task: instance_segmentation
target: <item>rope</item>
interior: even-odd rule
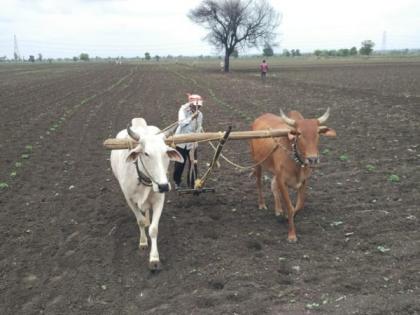
[[[175,126],[177,126],[179,123],[179,121],[177,121],[173,123],[163,129],[158,132],[158,134],[164,133],[165,131],[169,130]]]
[[[239,169],[243,170],[252,169],[266,161],[276,149],[280,146],[281,146],[277,141],[273,146],[270,152],[260,161],[250,166],[242,166],[233,162],[226,157],[222,154],[220,155],[226,162]],[[210,146],[215,150],[215,149],[214,145],[210,142],[209,141]]]
[[[243,170],[252,169],[266,161],[277,148],[280,147],[284,149],[285,151],[289,151],[277,141],[273,138],[272,138],[275,143],[272,148],[271,150],[264,159],[250,166],[242,166],[238,164],[233,162],[221,153],[220,156],[221,157],[229,164],[239,169]],[[204,140],[200,142],[207,141],[208,141],[209,145],[213,148],[214,152],[216,149],[214,145],[211,141],[216,140],[220,140],[220,137],[215,139]],[[203,132],[205,132],[203,128],[202,127]],[[223,134],[220,135],[223,136]]]
[[[238,164],[233,162],[226,157],[222,154],[220,154],[220,158],[221,157],[229,164],[230,164],[235,167],[242,170],[252,169],[261,164],[265,162],[278,147],[280,147],[287,152],[288,152],[287,148],[286,148],[273,138],[272,138],[275,143],[272,148],[271,150],[264,159],[250,166],[242,166]],[[196,143],[207,142],[208,142],[211,147],[212,147],[215,152],[216,148],[211,141],[219,140],[223,137],[223,133],[221,132],[220,131],[220,136],[215,137],[211,139],[208,139],[195,141]],[[176,121],[163,129],[157,134],[162,133],[172,128],[176,125],[177,125],[182,121]],[[175,143],[174,142],[170,145],[175,148]],[[202,131],[205,132],[203,128],[202,127]]]
[[[157,134],[159,134],[163,133],[168,130],[169,130],[175,126],[178,126],[181,122],[185,121],[191,117],[188,117],[186,118],[185,119],[176,121],[166,127],[158,132]],[[192,117],[197,116],[198,116],[198,112],[197,112],[193,114]]]

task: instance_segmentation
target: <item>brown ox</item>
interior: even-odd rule
[[[261,180],[262,170],[266,169],[274,175],[271,184],[271,189],[274,196],[275,204],[275,213],[277,216],[284,215],[280,199],[282,198],[287,209],[288,227],[288,241],[293,242],[297,242],[294,220],[295,213],[303,208],[304,202],[307,179],[310,175],[313,167],[319,163],[319,152],[318,148],[319,138],[319,134],[331,137],[336,137],[335,131],[323,125],[329,117],[329,107],[326,112],[320,118],[314,119],[304,119],[302,115],[296,111],[292,111],[286,116],[280,109],[281,117],[268,113],[263,115],[256,119],[252,125],[252,130],[280,129],[289,127],[290,131],[287,137],[256,139],[251,140],[251,152],[253,159],[257,162],[264,161],[256,167],[254,171],[257,186],[259,209],[267,209],[262,192],[262,184]],[[297,189],[297,196],[296,207],[293,206],[289,196],[288,187]]]

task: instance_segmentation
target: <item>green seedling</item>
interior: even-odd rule
[[[330,150],[328,149],[324,149],[322,152],[323,155],[329,155],[330,154]]]
[[[377,168],[373,165],[369,164],[367,166],[366,164],[366,169],[371,172],[375,170]]]
[[[10,177],[14,178],[14,177],[18,176],[17,175],[16,171],[12,171],[10,174]]]
[[[398,182],[400,181],[400,177],[397,175],[393,174],[389,176],[388,179],[390,182]]]
[[[53,132],[54,131],[56,130],[54,129],[56,128],[52,127],[48,129]]]
[[[320,307],[320,304],[318,303],[308,303],[307,305],[306,303],[306,308],[309,309],[316,309]]]
[[[0,189],[5,189],[9,187],[7,183],[5,182],[0,182]]]
[[[25,148],[25,150],[31,152],[33,148],[33,146],[31,145],[26,145]]]
[[[23,159],[29,159],[29,156],[31,155],[27,154],[22,154],[21,157]]]
[[[16,162],[15,165],[16,168],[18,168],[22,167],[22,162]]]
[[[389,252],[390,250],[391,249],[384,246],[380,245],[382,246],[377,246],[377,250],[383,253]]]
[[[348,161],[349,157],[348,159],[348,156],[345,154],[342,155],[338,158],[342,161]]]

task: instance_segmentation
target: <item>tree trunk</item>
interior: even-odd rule
[[[224,72],[229,72],[229,64],[230,56],[228,52],[228,49],[225,50],[224,65]]]

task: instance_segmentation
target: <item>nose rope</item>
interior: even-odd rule
[[[135,164],[139,182],[149,187],[153,185],[151,184],[154,183],[159,186],[159,183],[155,180],[153,178],[147,170],[140,155],[138,159],[133,163]],[[138,164],[138,160],[140,160],[142,166],[145,172],[144,174],[139,168]]]
[[[159,186],[159,183],[155,180],[153,178],[147,170],[147,168],[145,167],[142,159],[141,156],[139,158],[144,170],[145,170],[146,174],[152,182]]]

